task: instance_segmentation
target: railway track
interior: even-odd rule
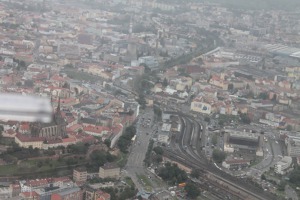
[[[200,178],[201,182],[193,181],[202,189],[212,192],[216,197],[220,194],[218,193],[223,193],[222,198],[220,199],[224,199],[224,195],[229,196],[233,196],[237,197],[234,199],[246,199],[245,196],[229,190],[223,185],[219,184],[219,183],[208,178],[209,172],[207,172],[207,168],[203,166],[200,167],[199,164],[188,158],[184,158],[180,156],[175,154],[171,151],[167,150],[164,150],[164,155],[172,160],[182,164],[192,169],[197,169],[199,170],[201,174],[199,180]],[[205,181],[205,184],[202,184],[203,181]],[[218,190],[215,189],[218,188]],[[210,185],[211,187],[208,186]]]
[[[199,142],[202,137],[203,132],[201,124],[195,120],[194,120],[192,116],[180,113],[179,115],[182,125],[182,129],[181,134],[176,136],[175,143],[173,140],[172,146],[176,146],[176,148],[171,150],[164,148],[164,155],[167,157],[192,169],[198,169],[202,171],[205,176],[201,177],[209,182],[216,187],[218,186],[219,192],[222,191],[228,194],[237,199],[256,199],[260,200],[271,199],[276,199],[276,196],[269,193],[265,193],[262,189],[258,188],[240,181],[240,180],[220,170],[212,163],[208,161],[199,148]],[[206,186],[199,185],[200,189],[201,188]],[[217,196],[220,194],[215,194],[213,195]],[[212,182],[213,179],[216,183]],[[224,200],[224,194],[223,197]]]

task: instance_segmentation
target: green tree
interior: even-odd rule
[[[207,116],[205,116],[204,121],[208,123],[210,123],[210,118]]]
[[[218,139],[216,134],[215,133],[212,137],[212,144],[216,146],[217,144]]]
[[[152,153],[154,142],[153,140],[150,140],[147,151],[145,157],[144,161],[146,166],[150,166],[152,158]]]
[[[191,177],[196,178],[198,179],[201,173],[199,169],[193,169],[191,173]]]
[[[249,117],[246,113],[242,113],[240,114],[241,122],[245,124],[250,124],[251,123],[251,119]]]
[[[125,199],[123,200],[128,199],[132,199],[136,194],[135,188],[133,187],[134,188],[130,187],[126,187],[122,193],[120,194],[119,198],[120,200],[123,199],[121,200]]]
[[[106,139],[105,138],[104,143],[108,148],[110,148],[111,142],[111,140],[110,139]]]
[[[293,129],[291,125],[287,125],[287,129],[288,131],[292,131],[292,129]]]
[[[162,114],[162,109],[161,111],[160,107],[159,107],[155,105],[154,104],[153,109],[154,113],[156,118],[156,120],[161,120]]]
[[[70,87],[69,83],[65,82],[67,83],[63,83],[65,84],[61,87],[65,88],[70,89]]]
[[[164,87],[168,86],[168,82],[166,78],[165,77],[162,84]]]
[[[156,154],[158,155],[153,155],[151,160],[156,163],[161,163],[163,160],[162,155]]]
[[[43,166],[43,160],[42,162],[41,160],[37,162],[37,167],[40,168]]]
[[[261,92],[258,97],[259,98],[264,100],[268,99],[268,93],[266,92]]]
[[[161,155],[163,154],[163,149],[161,148],[163,147],[157,146],[153,148],[153,150],[156,154]]]
[[[187,176],[186,172],[178,168],[178,167],[176,164],[166,163],[164,167],[160,168],[159,171],[158,175],[164,180],[169,182],[172,185],[184,182],[187,180]]]
[[[1,124],[0,126],[0,139],[2,139],[3,135],[4,128]]]
[[[62,67],[66,68],[74,68],[73,64],[67,64]]]
[[[102,151],[100,150],[97,150],[93,151],[90,155],[90,162],[91,166],[95,169],[99,169],[99,167],[104,165],[107,162],[112,162],[116,160],[116,156],[111,155],[109,152]]]
[[[185,187],[185,191],[187,192],[187,196],[192,199],[196,199],[200,194],[200,190],[199,189],[195,184],[191,183],[187,183]]]
[[[217,149],[214,149],[213,151],[213,155],[212,155],[215,162],[218,163],[222,163],[226,158],[226,153]]]
[[[76,143],[78,144],[72,144],[67,147],[69,153],[78,154],[86,154],[88,150],[88,146],[89,148],[88,144],[80,143]]]
[[[20,67],[25,68],[26,66],[26,65],[25,61],[21,60],[19,63]]]
[[[138,100],[137,101],[141,106],[141,107],[143,110],[146,106],[146,102],[145,98],[143,94],[140,94]]]
[[[277,189],[280,191],[284,191],[285,189],[285,187],[287,183],[284,181],[280,181],[279,186],[278,184]]]
[[[136,128],[134,126],[130,126],[126,128],[124,133],[123,134],[119,139],[117,144],[121,152],[125,153],[129,152],[127,150],[128,148],[131,143],[131,139],[133,138],[136,133]]]
[[[253,99],[254,97],[254,92],[252,90],[250,91],[249,92],[246,96],[246,98],[250,98]]]
[[[297,169],[293,170],[289,176],[289,182],[299,187],[300,185],[300,168],[295,168]]]

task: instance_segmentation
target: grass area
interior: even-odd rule
[[[159,178],[154,178],[154,182],[160,187],[164,186],[163,185],[163,184],[162,180],[158,179]]]
[[[256,160],[252,160],[254,161],[250,164],[250,167],[254,166],[260,163],[261,161],[262,163],[263,157],[258,157],[258,156],[254,159]]]
[[[152,185],[149,179],[144,175],[139,175],[137,174],[138,179],[139,179],[144,186],[144,190],[148,192],[152,192]]]
[[[285,193],[284,191],[275,190],[277,191],[275,192],[278,197],[278,199],[285,199],[286,194]]]
[[[9,165],[4,165],[0,166],[0,176],[4,176],[7,175],[5,176],[13,175],[16,171],[17,173],[18,167],[16,164],[11,164]]]
[[[128,157],[128,154],[125,154],[121,152],[120,153],[118,157],[118,160],[115,162],[119,165],[118,166],[122,168],[126,165]]]
[[[56,174],[60,173],[65,170],[70,171],[69,167],[70,169],[74,165],[80,165],[85,163],[85,160],[82,160],[78,159],[78,163],[72,165],[72,164],[68,165],[65,161],[52,160],[48,159],[44,159],[42,160],[24,160],[20,162],[17,164],[4,165],[0,166],[0,177],[3,176],[18,176],[29,175],[33,173],[33,172],[37,174],[41,174],[45,173]]]
[[[0,140],[0,144],[3,145],[8,145],[8,146],[13,144],[14,143],[14,139],[2,137]]]
[[[221,125],[225,125],[230,123],[233,122],[238,122],[239,120],[239,116],[232,115],[228,115],[220,114],[218,120],[219,120],[219,124]]]
[[[68,76],[69,77],[73,79],[85,81],[89,81],[94,82],[98,81],[100,78],[96,76],[88,74],[88,73],[75,70],[76,69],[66,69],[68,70],[64,70],[64,74],[65,72]]]
[[[130,187],[134,187],[135,186],[134,183],[130,177],[125,177],[124,182],[125,180],[126,184],[130,186]]]

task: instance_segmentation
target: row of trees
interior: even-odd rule
[[[99,167],[104,165],[104,164],[108,162],[112,162],[116,160],[117,158],[117,157],[113,155],[108,152],[101,150],[96,150],[92,152],[89,157],[89,162],[87,166],[90,170],[95,171],[99,170]]]
[[[67,152],[69,153],[78,155],[79,154],[86,154],[88,150],[90,145],[87,143],[78,143],[76,144],[72,144],[67,147]]]
[[[187,183],[185,187],[185,191],[187,192],[187,197],[189,197],[191,199],[196,199],[200,194],[200,190],[195,184],[188,182],[190,183]]]
[[[109,187],[111,188],[103,188],[102,190],[110,194],[111,198],[109,199],[114,200],[120,200],[129,199],[133,199],[137,192],[137,190],[133,187],[125,187],[123,190],[122,188],[120,189]]]
[[[159,173],[158,174],[163,180],[168,182],[171,185],[176,185],[180,183],[186,182],[188,177],[187,176],[186,172],[178,168],[179,167],[175,164],[167,163],[166,162],[165,167],[159,169]],[[190,182],[188,182],[184,188],[187,194],[187,197],[191,199],[195,199],[200,195],[200,191],[198,187],[194,184]],[[192,177],[199,178],[200,174],[200,171],[198,170],[193,170],[191,174]],[[158,147],[155,151],[159,154],[161,151]]]
[[[119,139],[117,145],[119,147],[120,151],[124,153],[128,153],[128,148],[131,143],[131,139],[133,138],[136,133],[136,127],[134,126],[130,126],[126,128],[124,133],[123,134]]]
[[[148,145],[148,150],[146,154],[144,162],[145,162],[146,166],[150,166],[151,163],[158,164],[162,162],[163,160],[162,156],[163,154],[163,149],[159,146],[157,146],[153,148],[154,141],[152,140],[151,139],[149,146]]]
[[[298,166],[289,176],[289,182],[297,186],[298,187],[300,187],[300,169]]]
[[[213,155],[212,155],[215,162],[218,163],[222,163],[226,158],[226,153],[220,150],[216,149],[213,150]]]
[[[158,174],[163,180],[168,182],[168,183],[172,185],[176,185],[178,184],[186,181],[188,177],[187,176],[186,172],[180,169],[176,164],[166,163],[164,167],[160,168]]]
[[[161,108],[155,105],[153,105],[153,108],[155,120],[160,121],[162,117],[162,110],[160,109]]]
[[[145,157],[144,162],[147,167],[150,166],[151,162],[151,155],[154,143],[154,142],[152,139],[149,143],[147,151]]]

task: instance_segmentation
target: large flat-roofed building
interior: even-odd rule
[[[265,44],[265,49],[274,55],[284,56],[289,57],[296,58],[300,58],[300,49],[298,48],[291,47],[280,44],[267,44],[266,46]]]
[[[274,168],[275,173],[283,175],[284,174],[288,172],[292,164],[292,158],[288,156],[284,156],[281,161],[277,162],[277,163]]]
[[[288,156],[295,157],[299,157],[300,155],[300,135],[294,135],[288,134],[290,135],[286,135],[285,142],[285,143],[287,147],[287,152]]]
[[[117,164],[113,163],[107,163],[105,164],[99,168],[99,177],[102,178],[119,178],[120,176],[120,168]]]
[[[73,170],[73,180],[77,182],[86,182],[87,180],[87,170],[85,168],[81,167],[82,168],[77,168]]]
[[[77,187],[75,188],[67,188],[56,193],[51,194],[51,198],[49,199],[54,200],[82,200],[83,198],[83,193],[81,189]]]
[[[226,130],[225,132],[224,139],[224,151],[229,152],[239,151],[243,150],[250,151],[254,151],[258,156],[262,156],[263,152],[262,153],[263,140],[263,136],[262,134],[249,132],[243,131],[230,130]]]

